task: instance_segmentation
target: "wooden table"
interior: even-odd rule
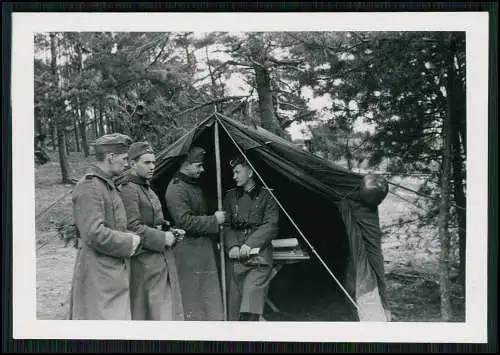
[[[271,281],[285,265],[294,264],[300,262],[304,260],[309,260],[310,258],[309,254],[305,251],[299,248],[297,248],[291,251],[283,251],[276,249],[273,250],[273,258],[274,264],[273,268],[271,272]],[[274,312],[279,312],[279,310],[275,304],[266,296],[266,302],[269,306]]]

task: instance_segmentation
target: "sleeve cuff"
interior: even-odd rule
[[[138,251],[140,246],[141,246],[142,242],[141,238],[139,237],[137,238],[131,237],[131,251],[130,256],[132,256]],[[138,243],[137,241],[138,239]]]
[[[230,244],[226,247],[226,251],[228,252],[234,247],[238,247],[239,249],[240,245],[239,244],[235,244],[233,243],[231,244]]]

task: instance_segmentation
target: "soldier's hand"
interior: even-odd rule
[[[230,259],[239,259],[240,249],[238,246],[233,246],[229,251],[228,255]]]
[[[224,211],[216,211],[214,214],[217,219],[217,221],[219,225],[224,223],[226,220],[226,212]]]
[[[240,247],[240,251],[239,255],[240,259],[244,259],[248,258],[250,253],[251,247],[245,244],[244,244]]]
[[[177,241],[180,241],[184,239],[186,232],[182,229],[175,228],[171,228],[170,231],[172,231]]]
[[[165,231],[165,243],[167,247],[169,247],[173,246],[174,243],[175,245],[176,239],[174,235],[171,231],[167,231],[166,233]]]

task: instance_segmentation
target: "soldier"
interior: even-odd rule
[[[228,270],[229,290],[228,299],[230,320],[251,321],[258,321],[263,312],[264,305],[270,283],[273,264],[271,241],[278,235],[279,207],[267,189],[258,184],[254,176],[254,172],[244,158],[240,156],[230,162],[237,187],[232,189],[227,192],[223,202],[224,210],[230,214],[228,224],[224,229],[225,250],[228,256]]]
[[[202,321],[223,320],[223,312],[222,297],[216,259],[214,239],[219,231],[219,226],[225,222],[225,215],[223,211],[216,211],[213,215],[209,213],[204,193],[200,185],[200,177],[204,169],[203,165],[204,161],[205,150],[199,147],[193,147],[186,156],[180,168],[168,185],[165,196],[168,209],[175,225],[186,231],[186,236],[174,249],[178,271],[185,315],[185,320],[198,320]]]
[[[81,239],[81,246],[77,254],[72,283],[69,319],[88,320],[131,320],[129,285],[130,258],[139,246],[140,238],[137,234],[127,231],[126,211],[118,191],[112,179],[122,173],[127,166],[127,151],[132,140],[126,135],[116,133],[102,136],[95,141],[96,162],[77,184],[74,189],[72,198],[75,223]]]
[[[141,250],[131,258],[131,282],[130,286],[132,314],[132,320],[183,320],[181,299],[174,256],[172,250],[177,240],[183,240],[184,230],[170,228],[168,221],[164,220],[160,200],[150,186],[149,181],[152,178],[155,166],[155,155],[149,144],[145,142],[138,142],[131,145],[128,152],[128,157],[131,168],[129,173],[121,188],[121,195],[127,213],[128,229],[138,234],[141,238]]]

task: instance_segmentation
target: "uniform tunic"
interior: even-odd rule
[[[129,285],[130,256],[133,252],[133,239],[131,235],[125,234],[127,223],[125,209],[116,187],[109,176],[95,165],[75,186],[72,196],[74,217],[81,239],[81,247],[77,253],[72,281],[69,319],[82,320],[131,320]]]
[[[121,187],[121,195],[127,213],[128,229],[138,234],[141,238],[141,250],[131,258],[131,296],[132,320],[182,320],[183,316],[175,260],[172,250],[165,245],[165,232],[160,229],[164,221],[161,204],[158,197],[151,188],[147,180],[138,176],[130,175]]]
[[[259,254],[248,259],[240,261],[228,258],[229,289],[228,298],[228,308],[229,320],[238,320],[240,312],[262,314],[269,286],[273,264],[271,241],[278,235],[279,207],[267,189],[257,185],[251,191],[245,192],[241,187],[229,190],[224,199],[224,210],[231,214],[229,225],[224,227],[225,248],[227,254],[232,247],[246,244],[252,248],[260,248]]]
[[[177,244],[174,250],[178,271],[184,311],[185,320],[210,321],[223,320],[223,311],[221,287],[216,258],[214,238],[216,238],[219,228],[216,217],[209,214],[204,194],[198,180],[189,177],[181,173],[177,173],[170,182],[165,193],[166,205],[176,227],[184,229],[186,233],[185,238]]]

